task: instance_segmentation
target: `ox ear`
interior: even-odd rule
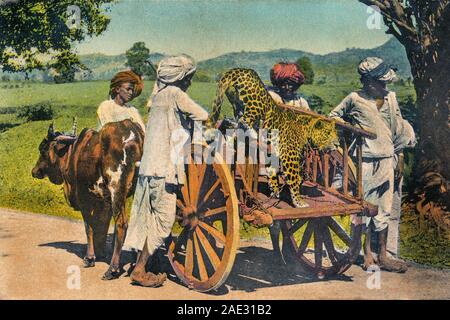
[[[61,141],[59,141],[55,144],[54,149],[54,150],[57,156],[59,157],[63,157],[67,152],[70,146],[70,144],[67,144]]]
[[[47,137],[49,138],[53,138],[55,134],[54,125],[54,121],[52,121],[52,122],[49,126],[48,130],[48,134]]]

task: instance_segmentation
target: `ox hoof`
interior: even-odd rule
[[[86,268],[94,267],[95,265],[95,259],[97,258],[93,257],[87,257],[87,256],[83,258],[83,266]]]
[[[105,273],[102,278],[102,280],[111,280],[119,278],[122,272],[121,268],[119,267],[116,268],[110,267],[109,268]]]

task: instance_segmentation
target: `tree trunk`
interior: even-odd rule
[[[438,42],[438,46],[433,50],[428,49],[426,53],[421,54],[406,47],[407,52],[413,74],[419,112],[419,130],[418,134],[419,142],[416,152],[417,159],[415,167],[416,192],[425,196],[427,200],[443,206],[445,211],[450,211],[450,192],[448,182],[450,178],[450,149],[448,145],[450,141],[449,103],[450,83],[449,77],[450,63],[450,43],[443,37]]]

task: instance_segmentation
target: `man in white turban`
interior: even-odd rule
[[[367,229],[364,250],[364,269],[375,263],[370,244],[373,231],[378,243],[378,264],[381,269],[396,272],[403,272],[407,271],[407,265],[402,261],[392,258],[387,254],[388,232],[393,205],[394,185],[394,172],[395,168],[402,165],[397,159],[395,151],[403,149],[409,140],[404,129],[407,122],[402,118],[395,93],[387,89],[387,84],[393,81],[396,76],[395,69],[386,64],[379,57],[368,57],[360,62],[358,69],[363,87],[360,91],[350,93],[330,114],[331,117],[338,118],[376,133],[377,139],[364,139],[362,152],[363,156],[363,164],[362,162],[364,199],[378,206],[378,214],[372,218],[366,218]]]
[[[176,191],[180,184],[184,184],[184,164],[177,152],[189,139],[189,131],[193,125],[193,121],[207,121],[208,113],[188,96],[186,92],[191,83],[192,78],[196,70],[195,63],[186,55],[164,58],[159,64],[157,71],[157,78],[151,98],[151,104],[138,180],[131,211],[131,216],[125,246],[140,251],[135,267],[131,275],[132,282],[139,285],[153,287],[161,285],[167,279],[165,274],[156,275],[150,272],[146,272],[145,267],[149,259],[162,244],[169,235],[175,221],[176,211]]]

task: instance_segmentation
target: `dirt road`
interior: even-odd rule
[[[98,262],[94,268],[85,269],[81,267],[85,246],[84,225],[80,222],[36,214],[18,212],[0,208],[0,299],[184,299],[358,299],[450,299],[450,271],[427,268],[415,265],[404,275],[380,272],[380,289],[368,289],[367,284],[370,275],[357,266],[350,268],[344,276],[324,281],[320,281],[310,278],[297,268],[279,266],[273,261],[270,244],[266,241],[242,241],[232,272],[224,286],[217,292],[204,294],[189,290],[177,281],[175,277],[169,274],[169,279],[161,288],[144,288],[130,285],[129,277],[124,274],[119,279],[111,281],[102,281],[101,277],[107,268],[106,262]],[[127,270],[132,255],[126,251],[122,259]],[[168,261],[163,267],[167,273],[171,272]],[[371,281],[372,287],[377,282]]]

